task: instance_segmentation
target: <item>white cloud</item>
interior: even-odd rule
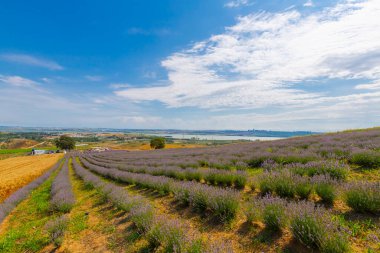
[[[233,1],[227,2],[224,6],[228,8],[235,8],[243,6],[248,6],[254,4],[252,3],[248,0],[235,0]]]
[[[162,119],[161,117],[151,116],[121,116],[120,119],[122,123],[137,124],[143,125],[153,123],[159,123]],[[153,124],[151,127],[154,128]]]
[[[148,114],[145,123],[137,123],[144,121],[136,117],[145,117],[144,113],[138,110],[135,106],[130,104],[123,99],[113,96],[102,96],[91,94],[81,92],[77,94],[71,91],[69,94],[65,94],[61,89],[57,92],[53,89],[49,91],[49,85],[45,87],[39,83],[30,79],[19,76],[8,76],[0,74],[0,108],[3,108],[0,113],[1,124],[8,125],[37,126],[87,127],[122,127],[126,128],[148,126],[155,122],[153,117]],[[127,111],[135,118],[130,118],[130,121],[122,121]],[[56,83],[56,85],[64,86],[64,83]]]
[[[342,79],[380,79],[380,38],[378,17],[380,16],[380,2],[376,0],[361,1],[357,0],[349,0],[340,3],[333,7],[305,16],[295,10],[273,13],[262,12],[240,17],[236,25],[227,28],[223,34],[212,36],[207,40],[196,43],[192,48],[172,55],[161,63],[168,71],[168,84],[160,87],[131,88],[114,92],[119,96],[125,97],[136,101],[149,100],[161,101],[169,107],[194,106],[204,108],[226,108],[230,107],[257,108],[273,106],[303,107],[336,100],[334,96],[329,96],[329,89],[321,93],[308,91],[306,87],[309,81],[317,79],[327,80],[335,78]]]
[[[10,62],[18,63],[33,66],[46,68],[52,70],[62,70],[64,69],[61,65],[56,62],[47,59],[39,58],[34,56],[23,54],[0,54],[0,59]]]
[[[38,83],[32,80],[18,76],[8,76],[0,75],[0,83],[3,83],[11,86],[18,87],[26,87],[30,88],[37,87]]]
[[[314,4],[312,0],[309,0],[302,5],[305,7],[314,7]]]
[[[355,89],[359,89],[372,90],[380,89],[380,80],[377,80],[371,83],[365,84],[356,85],[355,88]]]

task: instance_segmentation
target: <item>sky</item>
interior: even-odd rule
[[[329,131],[380,126],[380,0],[174,0],[132,0],[34,1],[6,0],[0,3],[0,125],[9,126],[175,129],[231,129],[242,130],[255,129]]]

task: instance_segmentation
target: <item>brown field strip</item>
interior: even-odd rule
[[[63,157],[63,154],[51,154],[53,155],[30,156],[17,157],[5,159],[0,161],[0,203],[12,193],[21,187],[27,184],[33,180],[41,175],[56,163],[59,159]]]

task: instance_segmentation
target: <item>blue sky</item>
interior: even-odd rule
[[[0,125],[83,127],[207,129],[255,129],[328,131],[380,125],[380,23],[377,18],[380,14],[380,4],[378,0],[304,1],[197,0],[127,1],[13,1],[0,2],[0,107]]]

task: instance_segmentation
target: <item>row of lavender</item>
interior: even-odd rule
[[[68,165],[70,159],[66,158],[62,168],[54,180],[52,184],[51,191],[51,206],[52,210],[65,213],[69,212],[75,204],[75,198],[73,192],[72,187],[69,176],[69,169]]]
[[[231,189],[222,189],[194,182],[185,182],[177,181],[167,177],[159,176],[154,176],[146,174],[139,174],[98,166],[90,163],[85,159],[82,158],[81,160],[85,167],[96,173],[114,180],[130,184],[134,184],[142,187],[157,190],[161,195],[174,194],[175,199],[186,205],[188,205],[197,211],[208,211],[216,217],[221,222],[228,222],[235,218],[239,207],[240,193]]]
[[[4,202],[0,204],[0,224],[14,208],[29,195],[31,191],[35,189],[48,179],[52,174],[54,172],[60,167],[61,163],[61,161],[59,161],[59,162],[41,176],[30,183],[19,189],[7,198]]]
[[[155,176],[164,176],[184,181],[184,180],[191,181],[204,182],[208,183],[212,185],[216,185],[234,187],[238,189],[242,189],[246,186],[248,178],[248,174],[244,171],[223,171],[215,169],[200,169],[188,168],[184,169],[177,167],[141,167],[129,166],[121,164],[117,164],[109,162],[105,162],[98,159],[92,156],[88,155],[83,157],[89,162],[96,165],[104,167],[117,169],[130,172],[142,174],[147,174]]]
[[[95,155],[102,159],[125,163],[132,166],[169,166],[196,167],[204,165],[209,167],[222,168],[234,168],[259,167],[265,161],[269,159],[281,164],[297,162],[305,163],[311,161],[325,159],[334,159],[345,160],[358,165],[371,168],[380,167],[380,129],[373,129],[364,131],[346,132],[298,138],[293,138],[269,142],[259,142],[247,143],[208,148],[165,150],[157,151],[128,152],[112,151]]]
[[[179,220],[170,218],[163,215],[158,215],[152,205],[140,196],[131,196],[121,187],[104,181],[99,177],[84,168],[73,158],[72,162],[75,172],[84,182],[87,188],[96,188],[104,201],[109,201],[122,210],[128,212],[131,220],[140,234],[146,235],[149,242],[152,247],[163,247],[166,252],[191,252],[195,253],[206,252],[227,252],[226,250],[215,246],[205,245],[196,233],[190,233],[190,227],[186,224]],[[99,173],[99,170],[93,170]]]
[[[75,198],[72,187],[71,182],[69,175],[69,163],[70,157],[67,155],[61,169],[57,175],[52,183],[51,188],[50,208],[53,213],[58,214],[58,216],[48,222],[45,227],[47,231],[50,236],[50,240],[57,248],[62,244],[65,232],[68,226],[70,220],[68,214],[71,210],[75,203]]]

